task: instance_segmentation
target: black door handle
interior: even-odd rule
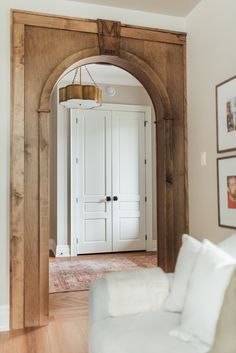
[[[106,196],[106,201],[111,201],[111,197],[110,196]]]
[[[113,199],[113,201],[118,201],[118,197],[116,196],[114,196]]]

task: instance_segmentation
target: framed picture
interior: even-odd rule
[[[216,108],[217,130],[217,151],[220,152],[230,151],[236,149],[236,76],[225,81],[216,86]]]
[[[218,202],[219,222],[219,226],[227,227],[232,228],[236,228],[236,156],[231,157],[217,158],[218,189]]]

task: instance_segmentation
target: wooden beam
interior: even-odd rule
[[[188,130],[187,109],[187,87],[186,66],[186,55],[187,57],[186,50],[186,42],[183,47],[183,75],[184,75],[183,79],[184,85],[183,89],[184,97],[183,103],[184,123],[184,143],[185,155],[184,164],[185,170],[184,174],[185,180],[185,212],[186,228],[186,232],[189,233],[189,202],[188,193],[189,195],[188,186]]]
[[[21,88],[24,87],[24,24],[15,24],[13,28],[12,37],[12,79],[11,132],[11,165],[10,188],[10,264],[11,275],[10,282],[10,292],[11,328],[16,329],[24,326],[24,89]]]
[[[88,33],[93,33],[98,34],[98,25],[96,20],[90,20],[63,16],[59,16],[47,14],[27,12],[25,11],[12,10],[13,14],[13,19],[14,23],[25,24],[25,25],[58,29],[74,31],[78,31]],[[121,26],[121,37],[141,40],[159,42],[176,44],[183,45],[186,40],[186,33],[182,32],[164,30],[144,27],[138,26],[134,26],[123,24]]]
[[[49,112],[40,112],[39,115],[39,236],[40,240],[39,249],[39,286],[40,294],[39,317],[40,325],[46,325],[48,322],[49,311],[48,313],[49,305],[48,301],[49,299],[49,291],[48,264],[49,248],[48,244],[49,236]]]
[[[129,38],[147,41],[160,42],[166,43],[183,45],[185,43],[186,39],[186,35],[182,33],[176,33],[166,32],[158,30],[152,30],[144,28],[140,28],[128,26],[123,26],[122,24],[121,29],[121,37]]]
[[[74,31],[90,33],[98,33],[97,22],[96,20],[91,20],[74,18],[70,17],[60,16],[45,14],[28,12],[24,11],[12,10],[13,18],[13,22],[16,23],[23,24],[31,26],[51,28],[57,29]]]

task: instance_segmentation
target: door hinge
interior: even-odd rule
[[[144,159],[144,164],[147,164],[147,159]]]
[[[78,244],[78,238],[76,238],[76,244]]]
[[[76,158],[76,162],[78,165],[78,158]]]
[[[145,120],[144,123],[144,127],[146,127],[148,122],[148,121]]]
[[[76,197],[76,203],[78,203],[78,197]]]
[[[76,116],[76,125],[78,122],[78,118]]]
[[[145,240],[147,240],[147,233],[145,236]]]
[[[147,202],[147,196],[145,196],[145,202]]]

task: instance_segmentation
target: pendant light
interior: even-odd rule
[[[93,83],[93,85],[86,85],[82,84],[82,77],[81,67],[77,67],[75,73],[72,83],[66,86],[59,89],[59,103],[67,108],[72,109],[91,109],[100,106],[102,102],[102,92],[95,82],[86,66],[84,66],[89,76]],[[80,74],[80,83],[76,85],[75,81],[78,73],[78,69]]]

